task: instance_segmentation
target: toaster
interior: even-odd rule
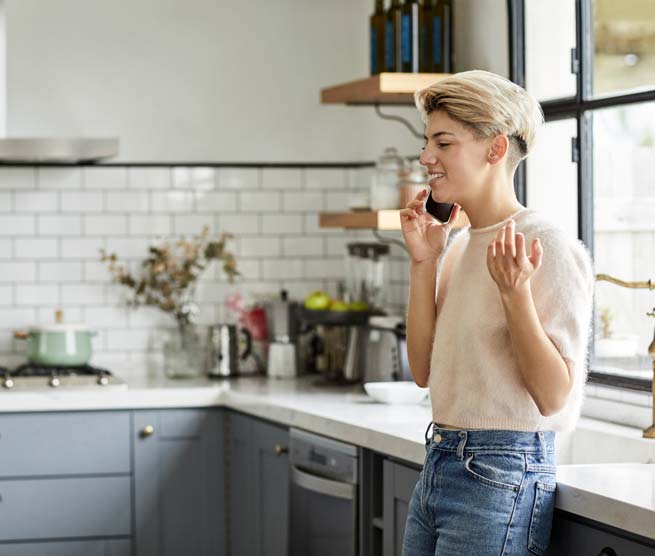
[[[388,316],[370,316],[367,328],[368,339],[364,361],[363,382],[396,381],[414,380],[410,371],[407,353],[405,320],[403,316]]]

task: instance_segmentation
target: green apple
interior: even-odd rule
[[[369,309],[369,305],[365,302],[361,301],[354,301],[349,304],[349,310],[354,311],[365,311]]]
[[[329,310],[334,311],[348,311],[349,309],[349,304],[341,300],[337,300],[333,299],[330,304],[329,306]]]
[[[304,303],[305,308],[312,310],[325,310],[329,308],[330,302],[330,297],[326,292],[322,291],[314,291],[305,298]]]

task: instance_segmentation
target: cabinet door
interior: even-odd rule
[[[609,556],[615,554],[619,556],[655,556],[655,541],[645,539],[641,542],[635,538],[628,538],[631,534],[626,532],[624,537],[618,532],[606,530],[600,523],[596,526],[582,522],[569,514],[555,510],[550,546],[547,554],[554,556]]]
[[[221,420],[222,412],[215,410],[170,410],[135,412],[133,429],[136,526],[135,541],[137,556],[183,556],[189,554],[201,556],[214,556],[224,554],[222,459],[221,454],[223,443]]]
[[[289,500],[289,474],[288,457],[289,435],[288,430],[257,421],[255,421],[253,434],[254,448],[254,471],[253,480],[257,531],[256,538],[258,542],[256,556],[286,556],[288,552]]]
[[[384,490],[383,513],[384,531],[383,556],[401,556],[402,545],[409,504],[412,495],[420,474],[418,470],[399,464],[386,459],[383,464],[383,486]]]
[[[235,412],[230,412],[226,417],[227,454],[226,465],[226,489],[228,501],[227,519],[230,554],[236,556],[285,556],[288,552],[288,505],[289,487],[288,454],[288,430]]]
[[[131,543],[129,540],[113,540],[66,541],[58,542],[51,542],[4,544],[0,545],[0,554],[3,556],[56,556],[131,556],[132,552]]]

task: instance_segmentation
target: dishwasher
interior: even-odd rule
[[[290,474],[290,509],[289,540],[290,556],[356,556],[358,551],[358,451],[357,447],[296,429],[291,427],[289,456]]]

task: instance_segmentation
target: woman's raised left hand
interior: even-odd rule
[[[540,266],[542,261],[543,250],[539,239],[534,239],[531,244],[531,252],[528,258],[525,243],[525,236],[519,232],[515,232],[515,220],[510,220],[505,226],[500,229],[495,240],[490,243],[487,250],[487,265],[492,278],[496,283],[500,291],[501,295],[508,294],[520,289]]]

